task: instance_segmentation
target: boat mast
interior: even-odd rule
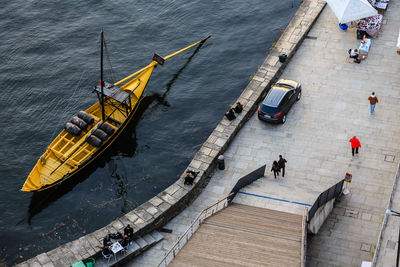
[[[100,102],[101,102],[102,120],[103,122],[105,119],[104,102],[104,97],[103,84],[104,84],[103,77],[103,51],[104,37],[104,33],[102,28],[101,33],[101,52],[100,69],[101,73],[100,74],[101,78],[100,76],[101,95],[101,99]]]

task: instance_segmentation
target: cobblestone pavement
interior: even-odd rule
[[[322,191],[344,178],[346,172],[353,173],[353,180],[349,187],[351,193],[341,198],[317,235],[309,237],[307,252],[308,266],[361,266],[362,260],[371,261],[396,172],[400,154],[400,120],[397,115],[400,111],[400,77],[400,57],[396,55],[395,48],[400,22],[395,15],[400,13],[399,1],[393,1],[384,15],[383,28],[377,38],[373,39],[368,59],[359,64],[352,63],[348,58],[347,50],[359,45],[354,28],[344,32],[337,27],[337,20],[330,8],[326,7],[281,77],[293,79],[302,83],[303,92],[301,100],[293,106],[284,125],[269,125],[258,120],[256,114],[246,124],[225,153],[226,169],[215,173],[209,184],[195,202],[166,226],[174,229],[173,234],[165,234],[165,240],[149,251],[151,257],[145,254],[135,259],[129,266],[155,266],[170,247],[171,242],[177,238],[201,209],[228,194],[238,178],[267,163],[266,176],[249,186],[243,191],[260,195],[311,204]],[[269,199],[239,194],[235,201],[244,204],[278,209],[297,213],[303,211],[303,206]],[[288,160],[285,178],[274,179],[269,169],[273,160],[277,159],[280,153]],[[362,146],[359,154],[353,159],[348,141],[354,134],[360,139]],[[374,114],[370,115],[368,97],[374,90],[379,100]],[[395,244],[386,241],[385,246],[395,249]]]

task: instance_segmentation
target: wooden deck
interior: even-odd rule
[[[232,205],[206,220],[170,264],[169,266],[271,266],[301,266],[302,216],[272,210],[237,204]]]

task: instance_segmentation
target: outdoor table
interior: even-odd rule
[[[371,39],[366,39],[366,41],[361,41],[359,48],[358,47],[359,53],[360,55],[364,55],[367,56],[370,48],[371,43]]]
[[[377,9],[386,10],[387,8],[388,3],[378,2],[375,4],[375,6]]]
[[[110,249],[113,253],[115,257],[116,260],[116,254],[121,251],[123,250],[123,249],[122,245],[118,242],[116,242],[109,246]]]
[[[383,11],[386,10],[389,2],[389,0],[368,0],[369,3],[375,8]]]

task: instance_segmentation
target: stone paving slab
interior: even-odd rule
[[[399,14],[398,3],[391,3],[385,15],[387,21],[377,39],[373,39],[369,58],[360,64],[355,64],[348,60],[347,50],[358,46],[354,28],[344,32],[339,30],[335,16],[329,8],[326,7],[308,35],[315,38],[306,38],[287,66],[281,77],[297,80],[303,84],[303,95],[301,100],[292,108],[284,125],[269,125],[257,120],[256,114],[243,127],[225,153],[226,163],[226,170],[215,172],[208,186],[188,210],[199,210],[228,193],[239,178],[266,163],[270,165],[281,153],[288,161],[286,177],[275,180],[268,168],[265,177],[245,188],[246,192],[312,204],[314,199],[323,191],[343,178],[346,172],[353,173],[353,181],[349,187],[351,193],[339,201],[318,234],[309,238],[307,261],[309,266],[360,266],[363,260],[371,261],[373,256],[388,198],[390,194],[400,155],[400,137],[398,133],[400,119],[392,114],[398,114],[400,110],[399,102],[400,94],[396,86],[400,81],[398,77],[400,62],[396,56],[393,41],[398,31],[398,20],[394,14]],[[234,201],[244,204],[287,210],[298,214],[303,207],[272,200],[239,194]],[[153,257],[157,257],[168,250],[168,243],[185,230],[184,224],[190,221],[190,214],[180,214],[168,224],[174,231],[174,235],[156,250],[151,251]],[[360,154],[353,159],[348,141],[353,135],[357,135],[362,143]],[[367,98],[372,91],[376,91],[380,101],[377,106],[375,115],[370,116]],[[129,265],[131,266],[151,266],[144,255]],[[257,78],[262,76],[275,68],[260,68]],[[395,247],[395,238],[383,241],[384,246]],[[393,255],[393,249],[384,251],[389,255]],[[269,59],[267,63],[274,63],[274,59]],[[389,236],[398,236],[390,231]],[[387,52],[393,50],[392,54]]]

